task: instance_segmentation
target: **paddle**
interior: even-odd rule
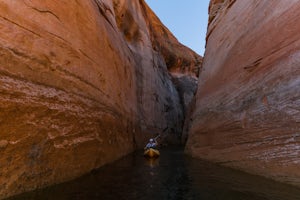
[[[159,135],[158,135],[153,139],[155,140],[159,137],[161,136]]]

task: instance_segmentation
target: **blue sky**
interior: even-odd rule
[[[160,19],[163,23],[175,36],[181,43],[187,46],[192,49],[199,54],[203,56],[205,47],[205,39],[207,27],[208,15],[208,10],[209,0],[145,0],[147,3]]]

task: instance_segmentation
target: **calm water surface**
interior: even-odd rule
[[[154,199],[161,200],[300,200],[300,189],[268,180],[260,177],[247,174],[188,157],[183,154],[183,150],[178,148],[174,149],[162,149],[160,158],[153,160],[145,159],[142,155],[143,152],[136,152],[113,163],[105,166],[73,181],[57,185],[41,190],[21,195],[9,200],[96,200],[100,199],[107,200],[150,200]]]

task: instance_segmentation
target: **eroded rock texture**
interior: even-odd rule
[[[248,1],[239,0],[233,1],[213,0],[210,6],[210,21],[207,36],[207,45],[203,63],[203,70],[200,75],[195,107],[186,151],[194,156],[218,162],[228,166],[234,167],[281,181],[300,186],[300,66],[300,56],[299,52],[300,46],[300,23],[299,19],[300,15],[300,1],[284,1],[270,0]]]
[[[199,66],[202,59],[185,47],[181,46],[156,18],[143,1],[133,0],[78,0],[74,1],[32,0],[22,0],[18,1],[0,1],[0,131],[0,198],[71,179],[131,152],[137,147],[143,145],[145,140],[151,136],[149,133],[162,133],[163,137],[177,141],[182,128],[183,112],[179,95],[172,81],[168,68],[177,69],[185,62],[184,73],[177,71],[186,76],[196,75],[193,70]],[[157,27],[168,33],[159,41],[159,35],[153,27]],[[181,54],[182,49],[188,53]]]
[[[146,10],[145,14],[149,20],[148,24],[150,31],[150,36],[152,43],[153,48],[157,51],[161,53],[166,63],[168,70],[171,74],[173,82],[179,93],[181,102],[185,114],[187,110],[196,91],[198,82],[199,71],[202,65],[202,57],[191,51],[186,47],[178,43],[177,39],[173,36],[169,30],[165,28],[155,14],[144,4]]]

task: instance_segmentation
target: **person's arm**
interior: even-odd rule
[[[148,143],[147,143],[144,149],[145,149],[149,148],[150,144]]]
[[[156,139],[154,139],[155,145],[156,146],[158,146],[158,143]]]

